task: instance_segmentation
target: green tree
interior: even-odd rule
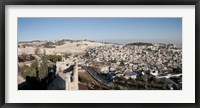
[[[48,55],[48,60],[52,62],[54,62],[61,61],[62,60],[62,56],[58,55]]]
[[[24,78],[25,80],[26,78],[26,76],[36,76],[36,74],[35,69],[27,65],[22,65],[24,66],[19,66],[18,72],[19,70],[18,74]]]
[[[40,63],[39,72],[39,76],[41,80],[43,78],[47,75],[48,71],[48,61],[47,63],[48,58],[46,54],[46,52],[44,49],[44,53],[45,54],[41,55],[41,58],[42,62]]]

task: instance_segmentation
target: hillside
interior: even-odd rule
[[[18,55],[27,54],[35,54],[35,52],[36,48],[40,48],[40,52],[43,52],[45,50],[47,54],[65,53],[77,54],[84,53],[86,49],[100,46],[108,45],[112,45],[112,44],[97,42],[84,40],[76,41],[72,41],[62,40],[58,41],[60,40],[52,42],[51,41],[47,41],[31,42],[19,42],[18,49]]]

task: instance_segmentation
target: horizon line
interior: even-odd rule
[[[126,42],[114,42],[117,41],[117,40],[108,40],[110,39],[106,40],[100,40],[86,39],[68,39],[62,38],[64,39],[48,39],[50,40],[45,39],[41,39],[27,40],[18,40],[18,42],[27,42],[42,41],[58,41],[63,40],[68,41],[66,40],[73,41],[93,41],[102,43],[103,42],[115,44],[122,44],[137,43],[147,43],[162,44],[182,44],[182,42],[155,42],[141,41],[143,40],[138,41]],[[123,41],[123,39],[119,39],[118,41]],[[110,41],[114,41],[112,42]]]

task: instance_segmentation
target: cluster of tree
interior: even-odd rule
[[[48,55],[47,57],[49,61],[53,62],[62,61],[62,56],[58,55]]]
[[[23,55],[18,55],[18,62],[22,62],[35,60],[35,57],[30,54],[29,55],[27,54],[21,54]]]
[[[65,44],[65,40],[60,40],[56,42],[55,41],[54,45],[59,45],[57,46],[64,45]]]
[[[52,42],[46,42],[46,43],[42,45],[46,48],[55,48],[54,43]]]
[[[22,76],[24,78],[28,77],[26,76],[36,77],[36,73],[38,72],[36,71],[40,71],[38,73],[39,75],[37,77],[39,77],[41,79],[47,76],[48,70],[48,61],[47,63],[48,59],[48,55],[47,57],[46,52],[44,49],[44,53],[37,56],[40,56],[41,60],[40,62],[36,59],[33,61],[32,62],[30,66],[28,65],[18,66],[18,74]]]
[[[18,74],[24,78],[25,80],[26,78],[26,76],[36,76],[36,69],[34,65],[34,64],[33,62],[30,66],[28,65],[18,66]]]
[[[46,48],[56,48],[56,44],[58,46],[64,45],[66,41],[71,41],[69,40],[63,40],[65,39],[54,42],[56,43],[51,42],[47,42],[42,45]]]
[[[32,61],[31,65],[28,65],[18,66],[18,75],[22,76],[22,77],[27,80],[26,81],[18,85],[18,90],[45,90],[47,89],[48,73],[48,55],[47,57],[45,49],[43,54],[37,53],[38,55],[41,59],[41,61],[36,60]],[[36,52],[38,51],[40,50],[36,50]]]
[[[18,48],[22,48],[20,47],[24,48],[28,47],[32,47],[34,46],[30,44],[26,44],[20,45],[18,43]]]

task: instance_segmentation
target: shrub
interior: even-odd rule
[[[58,46],[65,44],[65,40],[60,40],[56,42],[55,41],[55,45],[60,45]]]
[[[48,60],[52,61],[50,62],[54,62],[61,61],[62,60],[62,56],[58,55],[48,55]]]
[[[71,55],[70,53],[65,53],[64,56],[66,59],[70,57],[68,56],[72,56]]]
[[[86,83],[90,83],[90,80],[86,77],[81,75],[80,74],[78,78],[80,82],[88,84]]]
[[[52,42],[48,42],[42,45],[46,48],[55,48],[54,44]]]

